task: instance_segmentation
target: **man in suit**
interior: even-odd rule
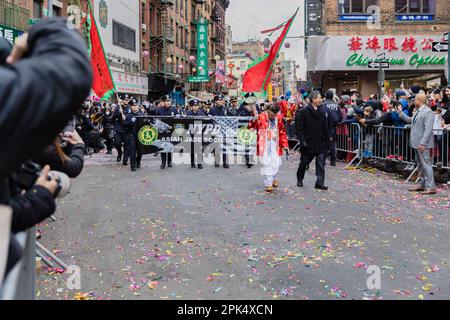
[[[315,91],[310,94],[310,104],[297,113],[295,120],[297,137],[301,144],[301,160],[297,174],[297,186],[302,188],[306,169],[315,157],[316,161],[316,173],[317,179],[315,187],[317,189],[326,191],[328,188],[325,184],[325,164],[327,152],[329,148],[329,144],[331,140],[329,128],[328,113],[323,108],[322,103],[323,101],[320,93]]]
[[[404,113],[403,114],[402,106],[398,107],[398,113],[401,120],[407,123],[412,124],[411,131],[410,145],[415,151],[417,161],[419,176],[419,184],[409,190],[412,192],[420,192],[426,195],[437,194],[434,176],[432,161],[432,150],[434,147],[433,127],[434,123],[434,113],[427,104],[427,96],[424,94],[420,94],[416,96],[415,101],[416,112],[411,118]]]

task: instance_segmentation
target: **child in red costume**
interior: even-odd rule
[[[277,103],[269,106],[266,111],[258,115],[255,108],[253,108],[254,120],[251,122],[249,128],[257,130],[257,155],[259,158],[261,165],[261,173],[265,178],[264,184],[268,193],[273,192],[273,188],[279,187],[278,174],[282,161],[283,150],[289,148],[286,130],[283,121],[283,116],[280,112],[280,107]]]

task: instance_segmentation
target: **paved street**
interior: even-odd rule
[[[449,189],[440,188],[438,196],[425,197],[408,193],[404,180],[387,174],[345,170],[342,164],[335,168],[327,167],[329,193],[313,190],[313,171],[309,172],[303,190],[295,187],[296,158],[284,164],[281,176],[282,188],[272,195],[262,192],[258,167],[248,171],[244,166],[233,166],[230,170],[216,169],[210,166],[201,171],[184,166],[164,171],[159,170],[159,159],[152,156],[145,158],[144,167],[135,174],[115,163],[113,157],[101,155],[87,160],[87,165],[81,177],[73,182],[72,193],[60,202],[56,222],[41,226],[42,242],[67,263],[81,267],[81,290],[69,291],[64,283],[67,276],[42,267],[38,280],[39,299],[261,299],[450,299],[450,257],[447,250],[450,239],[449,207],[450,203]],[[381,269],[381,290],[368,290],[366,267],[375,264]]]

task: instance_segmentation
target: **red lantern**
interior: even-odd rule
[[[292,45],[288,42],[285,43],[285,48],[290,48],[291,46]]]

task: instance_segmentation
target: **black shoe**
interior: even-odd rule
[[[128,166],[128,161],[124,161],[123,164],[123,166]]]
[[[246,165],[248,169],[251,169],[253,166],[253,164],[247,163]]]
[[[118,163],[122,161],[122,155],[120,155],[117,157],[117,161]]]
[[[131,170],[133,172],[137,171],[137,168],[136,167],[132,167]]]
[[[112,153],[112,151],[107,151],[107,155],[111,155]]]
[[[171,168],[173,167],[172,163],[168,163],[168,167]]]
[[[336,161],[331,161],[330,164],[330,166],[335,167],[336,167]]]
[[[191,168],[195,169],[196,167],[196,165],[195,164],[191,164]]]
[[[226,169],[229,169],[230,168],[229,164],[225,164],[222,166]]]
[[[203,169],[203,165],[201,164],[199,164],[198,167],[198,169]]]
[[[304,187],[303,182],[297,182],[297,187],[303,187],[303,185]]]
[[[328,191],[328,187],[323,185],[315,185],[315,189],[326,191]]]
[[[141,164],[139,163],[137,163],[136,167],[137,169],[141,168]]]
[[[219,168],[220,166],[220,165],[216,163],[215,166],[215,168]]]
[[[163,169],[165,169],[166,168],[166,164],[164,163],[163,163],[160,168]]]

